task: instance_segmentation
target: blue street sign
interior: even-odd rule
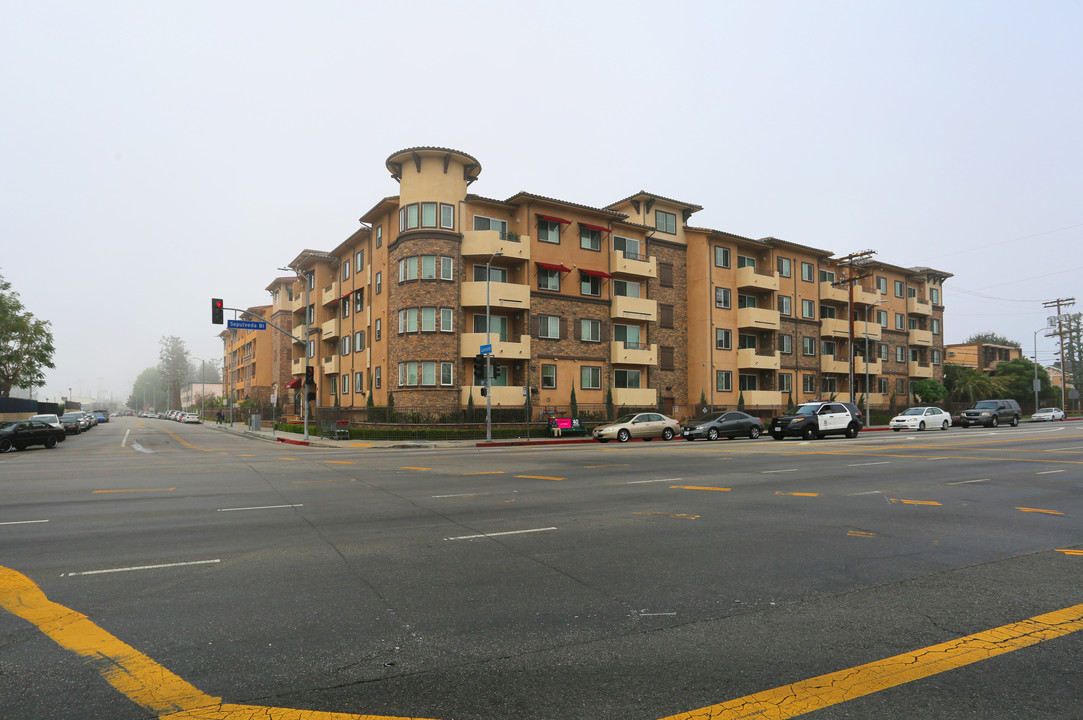
[[[492,344],[485,344],[480,346],[480,354],[492,354]]]
[[[265,330],[267,326],[266,322],[261,321],[229,320],[227,320],[227,327],[231,329]]]

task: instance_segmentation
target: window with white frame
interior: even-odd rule
[[[730,249],[722,246],[714,246],[714,263],[716,267],[721,267],[726,268],[730,267]]]
[[[420,332],[436,332],[436,314],[437,309],[434,307],[424,307],[420,309]]]
[[[454,308],[440,308],[440,331],[449,333],[454,331]]]
[[[364,267],[364,249],[363,249],[356,252],[355,257],[355,270],[358,272],[362,271]]]
[[[538,315],[538,337],[545,339],[559,339],[559,317],[548,315]]]
[[[819,277],[819,281],[822,282],[834,283],[836,280],[836,275],[834,271],[824,270],[820,270],[818,275]]]
[[[425,361],[421,363],[420,374],[421,386],[435,386],[437,383],[437,363],[432,361]]]
[[[421,279],[436,279],[437,275],[437,256],[426,255],[421,257],[421,271],[420,275]]]
[[[581,294],[585,296],[601,297],[601,278],[597,276],[581,273]]]
[[[341,377],[340,388],[341,386],[341,394],[345,395],[349,394],[350,390],[350,377],[349,373],[344,373]]]
[[[742,373],[739,376],[739,391],[754,391],[758,390],[758,375]]]
[[[350,354],[351,348],[351,341],[348,335],[341,338],[340,343],[340,355],[345,356]]]
[[[906,361],[906,348],[903,346],[896,346],[895,351],[895,361],[900,363]]]
[[[754,296],[746,295],[738,293],[738,308],[756,308],[758,304],[758,299]]]
[[[454,206],[446,203],[440,203],[440,227],[444,229],[454,230]]]
[[[354,389],[355,393],[360,394],[364,393],[364,375],[363,371],[359,371],[354,374]]]
[[[887,361],[888,357],[889,347],[887,343],[879,343],[877,357],[882,361]]]
[[[660,210],[655,210],[655,226],[657,230],[669,234],[676,234],[676,215],[671,213]]]
[[[941,322],[939,319],[934,318],[929,321],[932,335],[940,335]]]
[[[597,251],[601,251],[601,231],[585,227],[580,224],[580,243],[582,249]]]
[[[583,366],[581,369],[581,388],[585,390],[601,390],[601,368],[597,366]]]
[[[779,352],[782,354],[792,354],[793,350],[793,336],[790,334],[778,334]]]
[[[613,249],[622,253],[626,259],[641,260],[645,259],[641,252],[641,245],[640,240],[621,236],[613,236]]]
[[[812,263],[801,262],[801,280],[809,282],[813,282],[815,278],[815,269]]]
[[[928,289],[931,304],[938,305],[940,304],[940,290],[937,288],[930,288]]]
[[[557,366],[554,364],[541,364],[541,387],[544,389],[553,389],[557,387]]]
[[[812,374],[803,374],[802,381],[802,389],[804,393],[809,394],[816,392],[816,376]]]
[[[354,308],[355,312],[359,312],[363,310],[364,304],[364,293],[363,289],[354,291]]]
[[[731,329],[717,328],[715,330],[716,339],[715,337],[716,346],[715,344],[716,349],[724,350],[728,350],[732,349],[732,333]]]
[[[824,393],[834,394],[838,392],[837,378],[834,376],[826,375],[820,380],[822,381],[821,388]]]
[[[938,349],[932,349],[930,352],[931,360],[932,365],[940,365],[941,359],[941,351]]]
[[[580,335],[580,340],[588,342],[600,342],[601,334],[601,324],[599,320],[585,319],[580,319],[580,326],[581,330]]]
[[[373,380],[374,386],[377,390],[382,387],[382,366],[375,366],[373,369]]]
[[[716,370],[716,390],[720,392],[732,392],[732,371]]]
[[[633,388],[631,389],[641,388],[641,371],[637,369],[614,369],[613,374],[613,386],[617,388]]]
[[[382,340],[382,319],[377,317],[374,321],[374,333],[376,342]]]
[[[421,227],[434,228],[437,226],[437,202],[423,202],[421,205]]]
[[[803,299],[801,302],[802,308],[802,312],[801,314],[803,318],[811,319],[815,319],[815,302],[812,300]]]
[[[881,326],[885,328],[888,327],[888,310],[877,310],[877,315],[878,321]]]
[[[617,296],[640,298],[641,296],[641,283],[632,281],[620,280],[615,278],[612,280],[613,286],[613,294]]]
[[[399,333],[414,333],[418,332],[418,314],[419,308],[413,308],[399,309]]]
[[[779,295],[778,300],[779,310],[780,314],[788,316],[792,314],[792,297],[787,295]]]
[[[550,269],[538,267],[538,288],[541,290],[560,291],[560,287],[561,271],[554,269]]]
[[[341,280],[348,280],[350,276],[351,264],[347,261],[341,263]]]
[[[792,269],[792,262],[790,258],[778,257],[777,259],[777,270],[780,277],[788,278],[791,277]]]
[[[382,294],[382,272],[377,272],[375,278],[375,294]]]
[[[820,309],[820,315],[821,319],[835,319],[837,316],[837,311],[835,307],[829,305],[825,305],[821,304]]]
[[[350,314],[350,299],[347,295],[347,297],[341,299],[339,304],[340,308],[340,317],[344,318],[348,318]]]
[[[821,354],[825,356],[835,356],[837,347],[836,342],[829,340],[823,340],[821,343]]]
[[[738,332],[738,349],[757,349],[758,339],[755,334],[747,333],[742,333]]]
[[[878,378],[878,390],[879,394],[886,395],[889,393],[889,379],[884,377]]]
[[[489,323],[491,328],[489,334],[495,336],[500,342],[508,342],[508,336],[509,322],[507,317],[496,315],[490,315],[490,319]],[[486,315],[483,313],[478,313],[473,316],[473,333],[486,333]]]
[[[905,282],[898,280],[894,280],[894,292],[896,297],[901,298],[905,297]]]
[[[444,386],[453,385],[453,363],[448,361],[442,361],[440,365],[440,384]]]
[[[803,355],[808,356],[816,356],[816,338],[809,336],[803,336],[802,341]]]
[[[500,267],[482,264],[475,264],[473,270],[474,282],[485,282],[486,278],[486,271],[488,266],[489,271],[488,275],[491,282],[498,282],[505,283],[508,279],[508,269]]]
[[[383,236],[382,229],[382,225],[378,225],[376,228],[376,242],[375,244],[377,248],[382,247],[382,242]]]
[[[326,378],[328,382],[329,392],[332,395],[337,395],[337,385],[338,375],[330,375]]]
[[[902,330],[906,329],[906,316],[901,313],[895,313],[895,328],[898,330]]]
[[[731,307],[731,291],[729,288],[715,287],[715,304],[716,308],[720,308],[727,309]]]
[[[447,256],[440,256],[440,279],[443,280],[450,281],[454,279],[454,258]]]
[[[561,224],[554,221],[538,219],[538,241],[559,244],[560,240]]]
[[[792,373],[780,373],[778,377],[779,381],[779,390],[783,393],[788,393],[792,391]]]
[[[499,232],[503,238],[507,233],[507,221],[487,217],[478,215],[473,216],[473,230],[494,230]]]
[[[876,276],[875,281],[875,286],[877,291],[882,295],[886,295],[888,291],[887,278],[882,276]]]

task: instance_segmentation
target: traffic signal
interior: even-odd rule
[[[475,385],[483,384],[485,377],[486,356],[483,354],[478,354],[474,356],[473,374]]]
[[[315,384],[314,377],[314,366],[306,366],[305,377],[305,386],[311,386]]]
[[[212,298],[212,324],[223,324],[223,313],[224,307],[223,300],[219,298]]]

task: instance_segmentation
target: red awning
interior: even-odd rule
[[[353,291],[348,291],[342,295],[341,298],[343,300],[348,300],[351,296],[353,293]]]
[[[580,272],[585,275],[594,277],[607,278],[613,277],[608,273],[603,271],[591,270],[583,268],[579,268]]]
[[[569,272],[572,270],[568,268],[561,264],[555,264],[536,261],[536,265],[540,267],[552,271],[565,272]]]
[[[294,378],[286,383],[284,387],[288,389],[293,389],[301,386],[303,379],[301,378]]]
[[[536,216],[541,219],[562,224],[570,224],[571,221],[559,217],[541,214],[540,213]]]
[[[588,229],[595,230],[605,233],[611,232],[608,228],[591,224],[580,222],[579,224],[580,226]]]

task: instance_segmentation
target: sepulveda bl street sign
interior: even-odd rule
[[[262,321],[229,320],[228,320],[227,323],[227,327],[231,329],[265,330],[267,326],[266,322]]]

